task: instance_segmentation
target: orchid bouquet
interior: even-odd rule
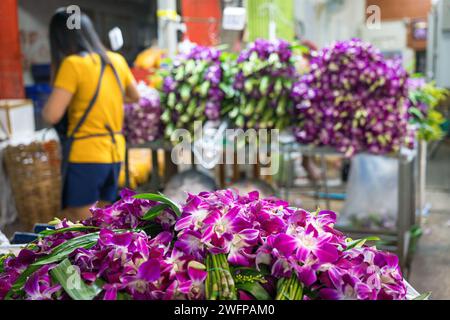
[[[77,224],[64,220],[57,220],[55,230],[45,230],[36,242],[30,244],[16,256],[5,255],[0,260],[0,299],[104,299],[108,300],[125,299],[208,299],[215,300],[256,299],[263,300],[348,299],[405,299],[406,287],[395,255],[364,245],[366,241],[374,238],[353,241],[334,228],[336,213],[329,211],[309,212],[289,206],[287,202],[275,198],[261,199],[256,191],[243,196],[232,190],[205,192],[195,195],[189,194],[185,204],[181,207],[163,195],[151,194],[137,195],[125,189],[119,202],[104,208],[92,207],[92,217]]]
[[[334,228],[336,213],[329,211],[320,211],[312,213],[299,209],[289,207],[288,203],[274,198],[260,200],[257,192],[252,192],[245,196],[241,196],[230,190],[212,192],[205,192],[198,195],[189,195],[181,217],[175,224],[175,231],[179,232],[175,246],[185,253],[193,256],[199,260],[210,262],[210,266],[218,274],[207,275],[205,295],[207,299],[227,299],[235,297],[228,292],[236,287],[239,299],[252,298],[290,300],[313,299],[403,299],[407,293],[396,255],[379,251],[374,247],[363,246],[364,242],[369,239],[353,241]]]
[[[160,119],[161,114],[160,97],[158,91],[142,83],[137,86],[141,97],[138,103],[129,104],[125,104],[124,109],[125,116],[124,125],[124,134],[127,141],[133,144],[140,144],[154,141],[161,137],[162,133],[162,127]]]
[[[292,50],[292,46],[289,42],[282,40],[270,41],[262,39],[258,39],[250,44],[246,50],[242,51],[237,60],[237,70],[234,81],[234,89],[239,92],[237,104],[225,109],[223,113],[239,128],[273,128],[282,129],[288,126],[291,117],[289,93],[297,75]]]
[[[384,154],[398,151],[404,145],[411,147],[414,141],[414,134],[408,125],[408,114],[404,103],[408,98],[407,73],[403,68],[399,60],[385,60],[380,51],[376,49],[370,44],[357,39],[353,39],[349,41],[339,41],[315,54],[310,62],[311,71],[300,78],[294,85],[291,92],[291,97],[294,101],[297,124],[294,129],[294,134],[300,143],[331,146],[344,153],[348,156],[365,151],[375,154]]]
[[[161,95],[162,103],[164,110],[161,119],[165,125],[165,136],[169,139],[176,128],[184,128],[192,130],[194,121],[219,120],[222,106],[226,97],[235,95],[231,87],[226,81],[229,68],[226,68],[230,60],[228,55],[222,54],[220,50],[212,47],[194,46],[183,53],[182,53],[175,58],[170,68],[169,73],[164,79]]]
[[[447,98],[449,94],[448,90],[436,87],[434,82],[427,83],[422,77],[415,77],[408,80],[409,94],[409,99],[407,100],[408,112],[410,116],[410,122],[418,127],[418,135],[419,139],[427,141],[440,140],[444,135],[441,125],[446,121],[444,117],[436,108],[438,104]]]

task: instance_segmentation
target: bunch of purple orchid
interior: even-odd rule
[[[352,241],[334,228],[336,213],[329,211],[309,212],[289,206],[287,202],[275,198],[261,199],[256,191],[243,196],[232,190],[205,192],[195,195],[189,194],[185,204],[180,208],[164,196],[151,194],[137,195],[125,189],[119,202],[104,208],[92,207],[92,217],[77,224],[58,220],[54,230],[46,230],[40,239],[21,251],[18,256],[3,256],[0,261],[0,299],[248,299],[275,299],[284,300],[321,299],[405,299],[406,289],[396,257],[392,254],[379,251],[374,247],[364,246],[364,240]],[[80,286],[68,285],[75,269]]]
[[[225,255],[230,266],[235,280],[242,270],[253,269],[258,273],[258,277],[250,276],[250,282],[258,284],[258,289],[278,281],[275,298],[296,300],[301,299],[329,298],[388,299],[404,299],[406,291],[396,257],[392,254],[379,251],[372,247],[362,247],[364,241],[352,242],[340,232],[335,229],[336,213],[329,211],[320,211],[312,214],[304,210],[289,207],[288,203],[274,198],[260,200],[256,191],[242,197],[230,189],[211,193],[205,192],[198,195],[189,195],[181,217],[174,226],[178,233],[175,247],[199,260],[204,260],[219,255]],[[240,284],[236,283],[240,299],[249,294],[240,290]],[[206,295],[207,298],[215,298],[212,287]],[[220,286],[211,279],[209,284]],[[224,267],[224,262],[219,267]],[[333,278],[329,280],[331,273]]]
[[[445,135],[442,125],[445,121],[445,118],[441,112],[437,109],[438,105],[448,97],[449,91],[445,89],[437,87],[434,82],[426,82],[424,78],[419,78],[415,77],[409,79],[408,84],[409,94],[409,98],[406,102],[410,123],[417,127],[417,135],[420,140],[428,141],[439,140]]]
[[[66,286],[75,268],[80,276],[79,281],[89,288],[98,288],[94,296],[84,295],[82,299],[198,299],[203,298],[203,283],[206,277],[205,266],[190,256],[185,255],[170,245],[173,239],[171,230],[176,216],[172,210],[155,201],[135,198],[135,193],[125,189],[121,194],[122,199],[114,204],[105,208],[92,207],[92,217],[77,224],[58,220],[55,230],[47,230],[42,238],[21,251],[17,257],[11,256],[3,257],[0,279],[0,298],[17,299],[75,299],[81,296]],[[59,267],[58,262],[64,257],[68,259],[70,268],[61,271],[67,273],[63,281],[55,282],[53,272]],[[147,212],[159,208],[159,214],[152,223],[145,219]],[[155,236],[151,236],[148,229],[155,225],[159,227]],[[67,253],[60,257],[63,250]]]
[[[145,85],[139,85],[138,88],[141,97],[138,103],[129,104],[125,104],[124,111],[125,115],[124,128],[124,133],[126,140],[132,144],[141,144],[147,142],[151,142],[161,137],[162,133],[162,127],[160,119],[161,113],[160,98],[159,93],[157,90],[150,88]]]
[[[222,104],[228,92],[225,87],[224,82],[222,54],[219,50],[211,47],[193,46],[188,52],[182,53],[174,59],[169,71],[169,75],[165,76],[161,95],[164,111],[161,118],[165,125],[165,134],[167,138],[170,138],[173,131],[177,128],[184,128],[193,130],[193,121],[218,120],[220,117]]]
[[[384,154],[397,151],[404,145],[411,147],[414,142],[409,131],[407,111],[405,107],[405,102],[408,98],[407,73],[403,68],[400,60],[385,60],[380,51],[370,44],[357,39],[353,39],[349,41],[341,41],[323,49],[314,55],[310,62],[311,70],[300,79],[292,88],[291,97],[295,102],[295,110],[297,117],[297,123],[294,129],[294,134],[300,143],[331,146],[350,156],[356,153],[366,151],[376,154]]]
[[[228,117],[232,120],[237,127],[258,128],[273,128],[282,129],[288,125],[291,116],[289,98],[289,94],[291,87],[297,76],[291,45],[289,42],[279,39],[274,41],[270,41],[262,39],[258,39],[250,44],[246,50],[242,51],[237,60],[237,72],[234,79],[234,89],[239,92],[239,100],[237,105],[227,112]]]

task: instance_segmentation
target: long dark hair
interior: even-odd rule
[[[49,32],[51,56],[53,79],[63,59],[68,56],[74,54],[79,54],[84,52],[91,53],[97,53],[105,63],[110,63],[109,59],[106,53],[106,50],[97,33],[90,18],[85,14],[81,12],[80,19],[80,28],[68,28],[67,23],[72,14],[73,13],[68,13],[66,7],[57,9],[50,21]]]

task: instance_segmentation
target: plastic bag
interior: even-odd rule
[[[0,231],[0,247],[3,246],[5,246],[10,245],[9,241],[5,235]]]
[[[392,227],[396,220],[398,208],[398,159],[372,155],[361,154],[354,157],[351,161],[351,165],[347,187],[347,196],[345,204],[341,214],[341,223],[356,223],[371,227],[375,224],[379,227]]]

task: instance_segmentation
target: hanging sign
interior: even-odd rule
[[[246,21],[246,9],[242,7],[227,7],[224,9],[223,16],[223,28],[226,30],[235,30],[239,31],[244,29]]]
[[[115,27],[109,31],[109,37],[111,48],[114,51],[121,49],[124,43],[122,33],[120,29],[121,28]]]

